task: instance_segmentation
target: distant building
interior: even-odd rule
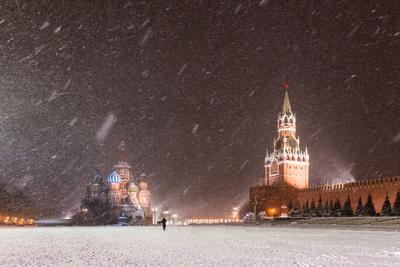
[[[119,145],[119,158],[117,164],[115,164],[111,173],[104,179],[99,172],[92,176],[87,187],[86,199],[98,199],[106,203],[109,203],[115,215],[119,217],[121,221],[129,218],[138,223],[151,224],[152,220],[151,203],[151,194],[148,188],[148,182],[145,174],[143,171],[138,179],[134,179],[133,171],[132,168],[128,162],[128,154],[126,148],[126,142],[123,137]]]
[[[339,199],[342,204],[346,201],[349,196],[352,208],[356,208],[358,199],[361,197],[364,204],[366,202],[368,194],[371,194],[376,209],[379,213],[387,193],[392,204],[400,187],[400,177],[383,178],[343,184],[332,184],[314,187],[310,187],[309,173],[310,157],[306,147],[305,151],[300,148],[300,138],[296,136],[296,117],[291,108],[287,87],[286,87],[282,109],[278,116],[277,122],[278,134],[274,141],[274,147],[271,153],[267,152],[264,167],[264,177],[260,179],[260,186],[255,186],[250,188],[250,208],[258,213],[264,211],[270,216],[279,216],[284,217],[288,216],[288,207],[303,207],[307,202],[311,203],[312,199],[316,202],[320,199],[325,203]]]

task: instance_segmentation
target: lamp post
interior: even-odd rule
[[[152,208],[152,212],[153,216],[152,217],[153,225],[157,225],[158,217],[157,219],[157,214],[158,208]]]
[[[173,214],[172,216],[173,220],[173,224],[174,226],[176,222],[175,221],[178,216],[177,214]]]
[[[258,224],[257,208],[258,202],[259,202],[258,199],[258,195],[255,195],[254,200],[254,208],[255,220],[257,223]]]
[[[233,222],[237,222],[238,220],[238,207],[234,207],[232,211],[232,216]]]

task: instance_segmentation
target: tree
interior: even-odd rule
[[[362,199],[363,198],[359,197],[358,202],[355,213],[355,216],[364,216],[364,208],[362,203]]]
[[[5,184],[0,184],[0,214],[8,215],[12,216],[31,217],[36,217],[40,214],[40,210],[36,206],[29,198],[24,195],[22,191],[18,190],[14,190],[10,191],[7,190]]]
[[[115,223],[110,205],[104,202],[100,199],[84,199],[82,207],[81,212],[73,216],[73,224],[80,225],[107,225]]]
[[[288,210],[288,213],[290,213],[294,207],[293,206],[293,202],[291,201],[290,200],[287,206]]]
[[[320,195],[319,197],[317,209],[317,216],[320,217],[322,216],[324,208],[323,210],[323,208],[322,199]]]
[[[304,211],[304,213],[306,217],[310,217],[311,215],[310,207],[309,202],[307,199]]]
[[[326,200],[324,208],[322,214],[323,217],[329,217],[331,213],[331,212],[328,201]]]
[[[367,201],[364,207],[364,211],[366,216],[376,216],[376,211],[373,203],[371,194],[369,194],[367,200]]]
[[[338,217],[336,216],[341,216],[342,209],[341,204],[339,198],[337,198],[334,205],[332,215],[333,216]]]
[[[348,195],[348,197],[343,206],[342,212],[341,216],[350,217],[354,215],[353,212],[351,205],[350,197]]]
[[[293,208],[289,214],[292,217],[301,217],[302,213],[302,211],[298,206],[298,204],[296,204],[294,208]]]
[[[389,198],[388,193],[387,193],[383,204],[382,207],[381,211],[380,216],[391,216],[392,212],[391,204]]]
[[[398,191],[396,195],[396,197],[395,201],[393,205],[392,215],[395,216],[400,216],[400,191]]]
[[[318,216],[317,213],[316,205],[314,199],[312,199],[310,209],[310,214],[312,217],[316,217]]]

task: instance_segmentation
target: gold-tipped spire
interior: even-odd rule
[[[288,94],[288,87],[285,87],[285,93],[282,109],[282,114],[292,114],[291,107]]]

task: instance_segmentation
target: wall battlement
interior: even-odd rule
[[[289,205],[289,202],[300,207],[304,206],[308,200],[309,204],[313,199],[316,203],[320,197],[323,203],[330,202],[334,202],[338,199],[343,204],[349,197],[353,210],[355,210],[359,197],[365,205],[368,195],[371,195],[373,201],[377,212],[380,212],[383,203],[387,194],[392,205],[394,203],[397,192],[400,191],[400,176],[390,177],[366,180],[342,184],[334,184],[319,186],[303,189],[299,189],[288,186],[283,190],[281,186],[256,186],[250,188],[250,207],[254,207],[256,196],[258,201],[259,210],[265,210],[268,214],[268,210],[276,210],[276,215],[280,215],[280,205]],[[286,194],[284,199],[282,194]]]
[[[341,184],[330,184],[326,185],[318,186],[302,189],[298,190],[301,192],[317,192],[315,191],[324,192],[331,192],[336,191],[336,192],[352,190],[353,189],[358,189],[361,187],[379,186],[396,185],[400,185],[400,176],[396,176],[394,177],[389,177],[374,179],[365,180],[361,181],[347,183]]]

